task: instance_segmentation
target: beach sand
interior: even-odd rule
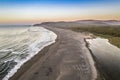
[[[84,41],[85,35],[81,34],[83,33],[78,33],[67,29],[63,29],[52,27],[45,27],[48,29],[56,33],[57,34],[57,38],[55,43],[46,47],[42,50],[34,57],[23,65],[14,76],[9,79],[10,80],[96,80],[97,76],[97,70],[96,70],[94,62],[92,57],[87,47],[86,48],[86,44]]]

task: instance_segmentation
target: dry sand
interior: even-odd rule
[[[22,66],[14,76],[9,79],[10,80],[96,80],[97,74],[96,68],[95,68],[93,59],[92,58],[89,51],[86,47],[86,45],[84,41],[85,35],[84,35],[81,33],[74,32],[70,30],[57,28],[53,27],[45,27],[50,30],[51,30],[57,34],[57,39],[55,43],[51,45],[46,47],[41,51],[34,57],[29,61]]]

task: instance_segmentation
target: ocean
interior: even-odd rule
[[[57,37],[57,35],[51,31],[46,29],[42,27],[36,27],[30,26],[32,27],[22,26],[16,26],[12,27],[12,26],[9,27],[5,26],[7,27],[0,26],[0,80],[7,80],[16,73],[19,68],[27,61],[33,57],[35,55],[42,49],[46,46],[47,46],[55,42],[55,40]]]

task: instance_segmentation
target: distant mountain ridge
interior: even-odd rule
[[[104,26],[109,25],[120,25],[120,20],[78,20],[76,21],[71,21],[67,22],[65,21],[51,22],[44,22],[36,24],[33,25],[36,26],[44,25],[55,26],[64,26],[62,27],[68,26],[72,26],[77,25],[75,26],[89,25],[102,25],[102,26],[106,25]]]

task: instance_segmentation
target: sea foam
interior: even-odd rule
[[[11,77],[16,73],[19,68],[20,70],[20,68],[22,65],[33,57],[40,51],[45,47],[55,42],[55,41],[57,37],[57,35],[53,32],[42,27],[31,27],[27,30],[32,32],[36,32],[40,31],[42,33],[41,38],[33,43],[30,43],[29,45],[29,49],[28,47],[29,51],[29,54],[25,59],[21,60],[18,59],[18,61],[16,58],[15,62],[17,62],[17,66],[16,64],[15,67],[9,71],[9,72],[3,79],[3,80],[7,80]]]

